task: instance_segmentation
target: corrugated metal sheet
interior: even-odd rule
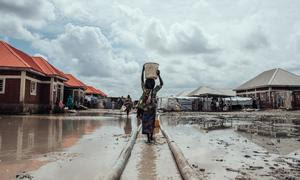
[[[104,97],[108,96],[100,90],[97,89],[91,86],[86,86],[86,88],[85,92],[88,94],[94,94],[99,95]]]
[[[82,82],[73,76],[74,75],[69,74],[65,74],[65,75],[68,79],[68,81],[63,84],[67,87],[80,88],[85,89],[86,87],[86,85]]]
[[[264,72],[258,75],[252,79],[246,82],[234,90],[243,90],[256,88],[260,87],[279,86],[299,86],[300,88],[300,76],[297,75],[287,71],[280,68],[276,68],[278,69],[272,69]]]
[[[3,41],[0,41],[0,67],[9,68],[19,69],[34,70],[34,71],[44,75],[51,76],[58,76],[66,80],[66,76],[62,72],[52,65],[47,61],[41,57],[32,57],[20,50],[15,48],[7,43]]]
[[[7,43],[3,41],[0,41],[0,67],[17,68],[21,68],[34,70],[38,72],[43,73],[41,69],[39,67],[29,55],[13,47]]]
[[[59,70],[48,62],[48,61],[41,57],[32,57],[34,61],[39,67],[42,71],[43,73],[49,76],[58,76],[62,78],[67,79],[67,77]]]

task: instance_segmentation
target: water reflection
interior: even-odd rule
[[[110,118],[102,117],[66,117],[44,116],[18,116],[14,117],[8,116],[4,116],[0,121],[0,158],[1,162],[6,162],[17,161],[31,158],[37,155],[44,154],[53,151],[58,151],[64,148],[70,147],[77,143],[83,135],[91,133],[102,126],[110,126],[119,127],[120,129],[124,129],[124,134],[130,134],[133,126],[136,126],[132,120],[130,119],[119,117]]]
[[[223,117],[227,120],[233,120],[233,128],[231,132],[236,133],[246,138],[251,142],[253,142],[257,145],[264,148],[269,152],[277,154],[285,155],[291,153],[300,149],[300,120],[296,118],[286,118],[278,116],[273,116],[271,117],[248,117],[239,118]],[[183,126],[190,127],[201,127],[202,122],[215,118],[221,118],[216,116],[211,115],[195,116],[161,116],[162,122],[164,126],[180,129],[177,127],[183,128]],[[208,134],[211,133],[217,133],[213,131],[204,131]],[[225,132],[225,129],[221,129],[220,132]],[[186,136],[190,132],[185,132],[184,132]]]
[[[130,118],[127,118],[123,121],[125,121],[124,129],[124,133],[126,134],[130,134],[132,130],[132,123]]]
[[[153,180],[157,179],[156,168],[156,158],[157,160],[156,154],[154,150],[154,147],[150,145],[147,145],[142,148],[141,155],[140,163],[137,165],[138,171],[138,179],[142,179]]]

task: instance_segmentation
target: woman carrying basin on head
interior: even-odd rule
[[[151,142],[153,139],[153,133],[155,125],[156,110],[157,106],[157,101],[156,96],[158,91],[162,88],[163,84],[163,80],[161,79],[160,72],[157,68],[158,68],[158,64],[150,63],[146,63],[143,67],[141,78],[141,84],[143,92],[138,104],[138,108],[142,110],[142,114],[140,115],[142,120],[142,134],[146,134],[148,142]],[[155,75],[150,76],[151,73],[145,71],[145,66],[148,65],[147,70],[147,71],[151,71],[155,70]],[[160,84],[155,86],[155,78],[158,77],[160,82]],[[151,67],[152,64],[156,65],[156,68]],[[146,79],[145,81],[144,79],[144,73],[146,73]],[[150,69],[149,67],[150,64]]]

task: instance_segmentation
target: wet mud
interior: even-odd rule
[[[205,115],[189,113],[183,114],[179,115],[173,115],[169,116],[165,115],[161,117],[163,125],[178,145],[182,150],[185,156],[194,169],[203,173],[204,172],[205,179],[300,179],[300,147],[299,136],[295,132],[299,130],[293,128],[292,133],[288,132],[294,136],[282,137],[277,137],[262,135],[258,133],[250,133],[237,131],[237,125],[251,124],[255,121],[268,121],[270,117],[264,117],[248,114],[246,115],[241,113],[241,116],[236,115],[222,115],[221,118],[226,118],[233,121],[233,127],[214,130],[205,130],[202,128],[203,124],[203,120],[207,119],[220,118],[220,114],[205,114]],[[280,123],[284,126],[291,125],[296,121],[294,117],[286,118],[286,117],[270,115],[274,119],[281,119]]]
[[[300,112],[294,112],[257,112],[251,113],[236,112],[234,113],[164,113],[161,117],[161,122],[168,133],[181,149],[191,166],[206,179],[300,179]],[[64,179],[93,179],[106,174],[113,165],[128,141],[132,130],[136,129],[139,124],[133,116],[127,118],[121,111],[103,110],[88,110],[62,116],[0,116],[0,179],[37,179],[41,180]],[[156,128],[155,143],[146,144],[146,137],[140,133],[125,169],[121,177],[122,180],[143,179],[149,180],[164,179],[182,179],[167,143],[160,131]]]

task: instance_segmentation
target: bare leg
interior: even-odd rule
[[[150,133],[147,133],[147,140],[149,144],[151,142]]]

